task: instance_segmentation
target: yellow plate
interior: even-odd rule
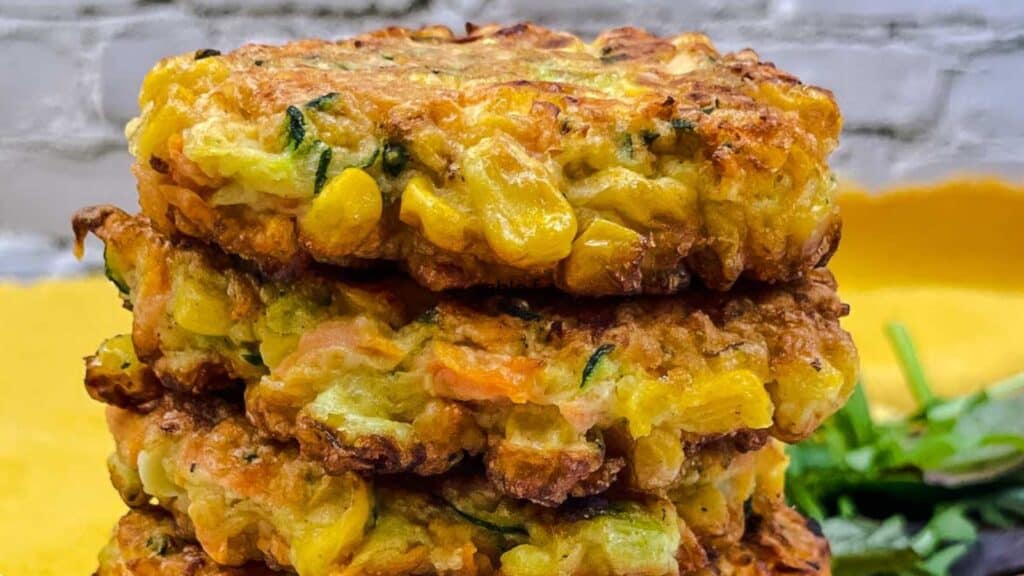
[[[861,350],[864,380],[874,403],[889,414],[913,407],[881,329],[889,319],[906,322],[917,343],[928,374],[938,393],[950,394],[971,390],[1024,368],[1024,226],[1024,189],[993,181],[975,180],[869,196],[856,191],[843,195],[844,239],[833,265],[853,314],[846,322]],[[102,277],[24,286],[0,286],[0,503],[0,576],[89,574],[95,567],[97,553],[124,508],[109,484],[104,463],[111,444],[105,429],[102,407],[88,399],[82,387],[82,357],[90,353],[103,338],[129,329],[130,317],[120,306],[114,290]]]
[[[903,321],[913,337],[929,381],[938,395],[951,395],[974,390],[1024,369],[1024,187],[994,180],[978,179],[952,181],[929,187],[909,187],[874,196],[853,189],[842,195],[843,240],[831,266],[840,282],[840,293],[853,309],[844,326],[853,333],[861,355],[862,377],[874,406],[882,414],[904,413],[914,406],[882,330],[888,321]]]

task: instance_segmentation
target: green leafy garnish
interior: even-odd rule
[[[859,384],[848,404],[823,425],[809,440],[789,448],[792,463],[787,471],[787,497],[806,514],[820,521],[833,548],[833,571],[837,576],[883,574],[948,575],[976,542],[980,527],[1024,527],[1024,372],[981,391],[947,400],[933,393],[906,327],[893,323],[885,329],[919,410],[909,417],[891,422],[874,422],[864,390]]]

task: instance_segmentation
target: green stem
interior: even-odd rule
[[[906,382],[919,407],[923,410],[933,405],[937,400],[928,384],[909,333],[903,324],[896,322],[891,322],[886,325],[886,333],[892,347],[900,362],[902,372]]]
[[[874,424],[871,415],[867,396],[862,383],[858,380],[854,391],[843,410],[847,413],[850,431],[853,435],[856,446],[864,446],[874,441]]]

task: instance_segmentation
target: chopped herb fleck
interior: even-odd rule
[[[646,146],[649,146],[660,137],[659,133],[653,130],[642,130],[640,133],[641,138]]]
[[[385,142],[383,149],[383,155],[382,162],[384,172],[393,177],[401,173],[407,163],[409,158],[408,153],[404,146],[398,143],[390,142]]]
[[[248,464],[253,462],[259,458],[258,452],[248,452],[242,455],[242,459]]]
[[[435,495],[435,498],[452,510],[455,514],[473,524],[482,528],[502,534],[515,535],[528,535],[525,527],[518,525],[500,525],[474,516],[462,510],[450,501],[439,495]]]
[[[381,54],[381,58],[388,61],[393,61],[394,59],[395,58],[391,55],[385,54]]]
[[[294,106],[289,106],[286,111],[288,119],[288,142],[287,147],[293,150],[297,149],[305,137],[305,120],[301,111]]]
[[[680,118],[676,118],[671,120],[671,126],[676,130],[684,132],[695,132],[697,125],[692,121],[686,119]]]
[[[197,50],[194,55],[194,60],[198,61],[207,58],[221,55],[221,52],[219,50],[206,48]]]
[[[435,306],[426,310],[416,318],[416,322],[427,324],[436,324],[439,316],[439,311]]]
[[[124,361],[120,366],[120,370],[125,370],[129,368],[132,364],[130,361]]]
[[[589,379],[603,358],[612,352],[615,348],[614,344],[607,343],[599,346],[592,354],[585,365],[582,374],[580,386],[581,389],[587,385]]]
[[[261,355],[258,351],[248,351],[242,353],[241,356],[245,361],[254,366],[263,366],[263,359]]]
[[[170,548],[170,542],[168,536],[161,534],[153,535],[147,538],[145,546],[149,550],[154,554],[162,557],[166,555]]]
[[[325,145],[324,149],[321,153],[319,158],[315,175],[313,192],[315,196],[319,194],[326,182],[328,169],[332,158],[333,152],[331,147]]]
[[[717,97],[716,97],[711,105],[706,107],[701,108],[701,112],[706,114],[710,114],[719,108],[719,101]]]
[[[322,111],[331,107],[336,101],[339,95],[337,92],[331,92],[320,96],[306,103],[304,107]]]
[[[529,305],[526,301],[516,298],[503,298],[498,303],[498,309],[503,313],[528,321],[535,321],[541,319],[541,315],[535,312],[530,310]]]

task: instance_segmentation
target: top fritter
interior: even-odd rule
[[[141,116],[128,125],[143,210],[162,228],[209,241],[258,264],[267,274],[292,274],[313,260],[347,266],[366,266],[381,260],[399,261],[425,287],[440,289],[478,285],[533,286],[553,284],[570,293],[594,295],[676,292],[696,278],[714,289],[728,289],[740,276],[767,282],[791,280],[826,260],[838,241],[840,226],[827,157],[836,145],[842,118],[829,91],[807,86],[748,51],[720,56],[702,34],[660,38],[636,29],[608,30],[589,45],[569,34],[522,23],[512,27],[472,27],[460,38],[445,28],[387,29],[337,42],[306,40],[277,47],[250,45],[225,55],[207,49],[162,61],[145,78],[140,97]]]

